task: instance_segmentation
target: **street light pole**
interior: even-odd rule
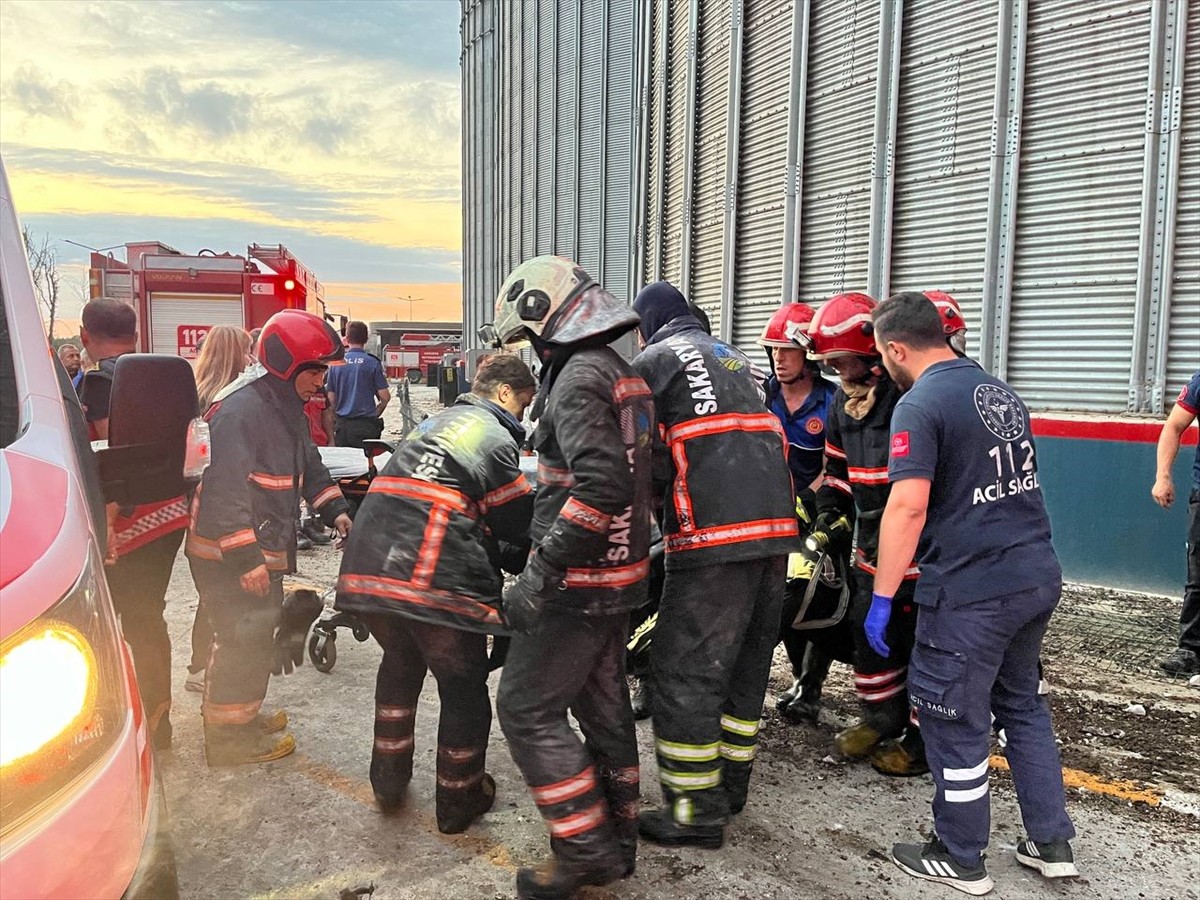
[[[425,298],[414,298],[410,296],[399,296],[396,298],[407,302],[409,305],[409,323],[413,323],[413,313],[412,304],[415,302],[422,302]]]

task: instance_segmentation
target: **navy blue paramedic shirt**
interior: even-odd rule
[[[350,349],[345,353],[344,364],[331,366],[327,374],[325,391],[335,394],[336,402],[335,413],[338,418],[349,418],[374,417],[377,404],[377,392],[388,387],[382,365],[377,358],[360,349]]]
[[[1188,413],[1195,416],[1200,415],[1200,370],[1192,376],[1188,383],[1181,391],[1176,403]],[[1198,442],[1192,472],[1192,489],[1200,492],[1200,444]]]
[[[1034,443],[1027,409],[1011,388],[966,358],[931,365],[900,400],[892,417],[889,462],[889,482],[918,477],[931,480],[928,514],[917,551],[921,575],[915,592],[918,605],[954,607],[1060,581],[1062,572],[1051,542],[1051,530],[1040,487]]]
[[[782,424],[788,443],[788,462],[796,493],[808,487],[821,471],[823,467],[826,425],[829,406],[836,388],[822,377],[816,377],[810,394],[795,412],[789,414],[779,381],[772,375],[767,384],[768,406]]]

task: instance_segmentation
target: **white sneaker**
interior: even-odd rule
[[[202,669],[188,675],[184,686],[186,691],[198,693],[203,693],[205,686],[205,678],[206,670]]]

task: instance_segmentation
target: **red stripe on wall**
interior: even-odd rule
[[[1032,418],[1033,434],[1038,437],[1068,438],[1126,442],[1157,443],[1163,426],[1162,421],[1129,421],[1110,419],[1066,419]],[[1182,437],[1182,444],[1186,446],[1196,445],[1200,431],[1190,427]]]

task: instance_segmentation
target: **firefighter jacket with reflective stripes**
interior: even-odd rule
[[[857,520],[855,566],[874,576],[878,557],[879,529],[889,493],[888,470],[891,418],[902,393],[899,388],[885,373],[874,388],[874,399],[864,418],[856,419],[846,412],[847,394],[839,387],[830,406],[826,429],[825,474],[817,495],[817,513],[831,519],[843,513],[853,522]],[[905,579],[915,579],[919,573],[914,561],[909,567]]]
[[[800,547],[792,483],[787,463],[787,443],[780,420],[764,406],[764,397],[747,359],[740,351],[706,334],[692,315],[675,318],[655,333],[633,364],[653,391],[660,435],[655,448],[655,491],[663,491],[663,528],[667,570],[672,570],[784,555]]]
[[[471,631],[506,635],[499,609],[502,588],[497,541],[527,542],[533,507],[533,489],[519,469],[518,444],[525,436],[520,423],[501,407],[474,394],[465,394],[451,407],[424,421],[403,443],[373,482],[356,516],[341,567],[336,608],[359,613],[392,614]]]
[[[302,402],[293,384],[265,374],[260,377],[248,377],[229,394],[223,393],[207,414],[211,431],[211,460],[192,502],[192,522],[185,547],[189,558],[220,562],[242,574],[264,564],[274,572],[294,572],[297,520],[300,497],[331,526],[338,515],[348,512],[348,505],[324,465],[310,436]]]
[[[538,422],[533,442],[539,458],[532,536],[534,545],[550,565],[566,572],[565,583],[548,602],[585,614],[611,614],[630,610],[646,602],[651,518],[651,443],[654,424],[652,400],[648,386],[610,346],[575,349],[565,360],[553,359],[546,365],[534,410]]]

